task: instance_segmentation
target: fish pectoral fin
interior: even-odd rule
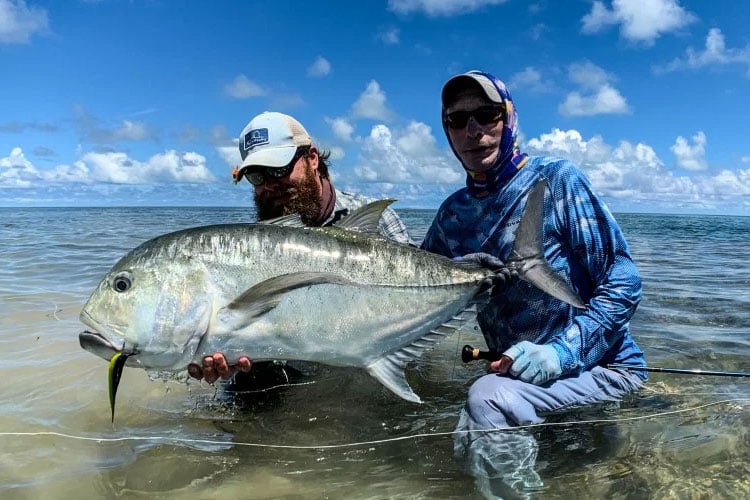
[[[353,211],[344,217],[334,225],[334,227],[373,235],[379,235],[379,222],[383,212],[389,205],[396,201],[395,199],[384,199],[369,203]]]
[[[234,299],[231,303],[219,310],[218,315],[220,321],[232,323],[232,329],[242,328],[277,306],[285,294],[296,289],[314,285],[327,284],[356,285],[353,281],[332,273],[318,272],[295,272],[276,276],[256,284]]]

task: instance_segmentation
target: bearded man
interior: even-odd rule
[[[245,178],[253,185],[257,216],[260,221],[298,213],[306,226],[331,226],[350,212],[375,200],[356,194],[339,191],[333,186],[328,172],[330,152],[319,150],[302,124],[291,116],[276,112],[264,112],[252,119],[243,129],[239,138],[239,149],[243,163],[232,172],[235,184]],[[201,365],[191,364],[187,369],[191,376],[211,383],[219,378],[228,379],[237,374],[233,383],[244,390],[251,386],[258,391],[267,386],[282,385],[298,375],[297,371],[283,362],[252,363],[247,357],[241,357],[235,366],[229,365],[221,352],[204,358]],[[412,244],[405,226],[394,210],[386,207],[379,221],[379,234],[400,243]]]

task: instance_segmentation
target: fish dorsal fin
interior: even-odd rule
[[[299,288],[315,285],[332,283],[346,285],[355,283],[333,273],[315,272],[295,272],[276,276],[256,284],[248,289],[227,305],[219,310],[217,319],[232,329],[239,329],[245,327],[259,317],[276,307],[282,299],[285,294]]]
[[[270,219],[262,220],[257,222],[258,224],[273,225],[292,227],[305,227],[301,217],[299,214],[292,214]]]
[[[351,230],[373,235],[379,234],[378,229],[378,224],[384,210],[391,204],[397,200],[393,199],[384,199],[372,202],[352,211],[335,224],[336,228]]]
[[[585,308],[585,304],[576,293],[549,265],[544,256],[543,245],[543,210],[546,182],[543,178],[537,182],[529,192],[521,220],[518,227],[512,252],[508,263],[514,262],[513,269],[517,272],[520,278],[532,284],[548,294],[578,308]]]
[[[472,305],[445,323],[435,328],[422,337],[403,347],[378,359],[366,367],[367,372],[395,394],[406,400],[417,403],[422,403],[421,398],[412,390],[405,377],[405,368],[412,361],[421,357],[424,352],[432,347],[445,336],[459,329],[468,321],[476,317],[476,306]]]

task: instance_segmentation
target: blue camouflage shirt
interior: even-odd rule
[[[548,186],[544,203],[543,242],[545,256],[552,268],[564,278],[587,304],[586,310],[577,309],[550,296],[524,281],[515,280],[491,300],[477,317],[489,348],[501,352],[522,340],[554,346],[560,357],[563,376],[610,363],[644,364],[643,354],[629,333],[629,322],[641,298],[641,279],[620,228],[604,203],[593,191],[591,184],[581,171],[568,160],[546,157],[529,157],[528,162],[507,183],[485,197],[473,197],[466,188],[457,191],[442,204],[422,244],[422,248],[451,258],[477,252],[485,252],[504,260],[508,259],[528,193],[538,180],[545,178]]]

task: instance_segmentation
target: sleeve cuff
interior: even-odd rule
[[[575,354],[574,346],[580,343],[580,330],[578,325],[574,323],[565,332],[563,339],[554,339],[549,343],[555,350],[560,360],[562,375],[578,374],[582,371],[583,367],[579,356]]]

